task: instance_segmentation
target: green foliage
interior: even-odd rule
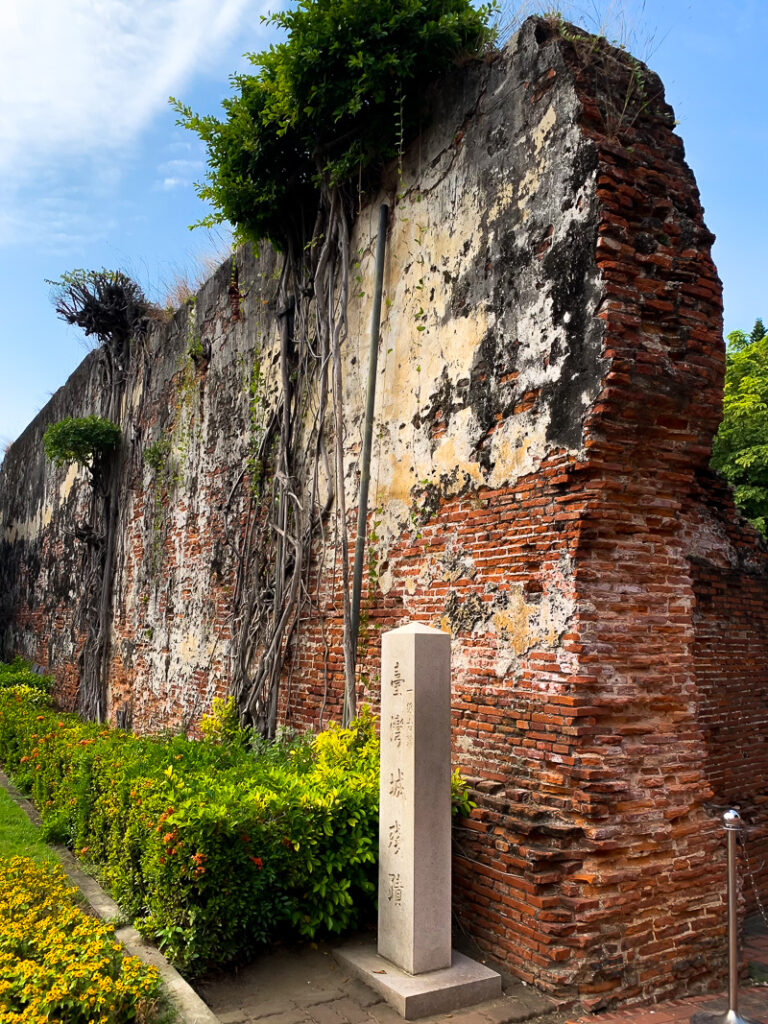
[[[469,817],[472,811],[477,805],[470,799],[470,792],[468,784],[462,777],[458,769],[454,769],[451,778],[452,812],[455,817]]]
[[[69,1024],[89,1024],[96,1021],[112,1024],[162,1019],[158,1011],[160,980],[157,970],[132,957],[124,957],[112,929],[94,920],[73,904],[76,895],[59,866],[51,864],[38,865],[26,858],[16,857],[0,861],[0,1020],[7,1023],[43,1024],[49,1021],[65,1021]]]
[[[29,662],[20,657],[15,657],[12,663],[0,663],[0,690],[15,687],[26,687],[48,693],[52,690],[53,683],[52,676],[38,674],[34,672]]]
[[[761,318],[757,318],[750,334],[750,342],[754,343],[761,340],[768,333]]]
[[[68,840],[79,854],[96,863],[120,904],[181,968],[190,974],[247,953],[289,931],[305,937],[348,929],[371,907],[375,891],[378,792],[378,748],[370,719],[363,719],[348,730],[334,730],[334,740],[322,742],[307,761],[287,756],[255,759],[244,743],[196,742],[181,738],[140,738],[76,719],[30,703],[14,691],[0,692],[0,759],[39,806],[48,837]]]
[[[157,475],[164,471],[170,454],[171,446],[170,439],[165,436],[150,444],[145,447],[142,454],[143,460]]]
[[[395,155],[416,125],[425,88],[461,57],[479,52],[492,40],[487,21],[495,3],[475,7],[467,0],[297,0],[290,9],[273,14],[265,20],[286,32],[285,41],[248,56],[257,73],[232,76],[236,95],[224,101],[225,120],[194,114],[190,108],[174,100],[180,124],[196,132],[208,147],[208,181],[197,189],[202,198],[212,203],[215,211],[206,223],[232,221],[244,237],[257,241],[265,237],[282,249],[312,235],[320,185],[340,186]]]
[[[727,350],[729,354],[742,351],[750,345],[761,340],[767,333],[765,327],[761,318],[757,318],[750,334],[741,330],[735,330],[729,333],[726,338],[727,346]]]
[[[119,445],[121,434],[120,427],[107,419],[93,415],[86,417],[67,417],[48,427],[42,439],[47,457],[58,466],[75,462],[81,466],[92,470],[105,455]]]
[[[722,422],[713,443],[712,467],[724,475],[733,487],[736,504],[743,513],[764,536],[768,534],[768,339],[761,321],[757,320],[751,335],[738,331],[729,334]]]
[[[235,700],[233,696],[229,696],[226,700],[216,697],[213,701],[211,712],[201,717],[200,730],[203,738],[213,743],[240,743],[245,732],[241,727],[239,714]]]

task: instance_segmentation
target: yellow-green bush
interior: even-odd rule
[[[0,689],[23,686],[44,692],[48,692],[52,689],[53,681],[52,677],[48,675],[41,675],[33,671],[32,666],[22,658],[17,657],[10,663],[0,663]]]
[[[86,915],[73,904],[73,892],[60,868],[53,865],[37,865],[29,859],[17,857],[0,861],[0,1024],[42,1024],[51,1021],[65,1021],[69,1024],[120,1024],[124,1022],[155,1020],[160,981],[157,971],[133,957],[123,956],[111,929]]]
[[[46,836],[70,843],[76,853],[97,865],[116,899],[139,928],[179,967],[190,975],[249,953],[287,932],[310,938],[321,931],[339,933],[354,926],[372,908],[376,882],[378,791],[378,745],[370,716],[364,716],[349,730],[332,730],[322,757],[298,749],[302,756],[253,756],[242,736],[196,742],[180,737],[138,737],[41,706],[17,690],[0,691],[0,760],[40,809]]]

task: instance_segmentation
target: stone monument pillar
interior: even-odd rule
[[[415,622],[384,634],[382,644],[378,950],[380,954],[412,975],[451,966],[451,954],[450,635]]]
[[[444,1012],[497,997],[502,992],[499,974],[451,949],[451,806],[450,635],[414,622],[384,634],[382,648],[378,952],[366,942],[354,942],[334,951],[337,960],[378,992],[407,1020]]]

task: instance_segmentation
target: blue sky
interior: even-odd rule
[[[81,333],[56,319],[46,281],[74,268],[120,268],[133,275],[152,298],[161,299],[174,278],[199,274],[200,263],[227,251],[228,237],[187,227],[206,212],[192,186],[204,176],[204,151],[192,134],[177,127],[167,97],[174,94],[200,112],[218,112],[231,72],[247,67],[243,53],[263,48],[269,41],[259,15],[280,5],[266,0],[38,0],[7,0],[0,10],[0,304],[0,446],[16,437],[78,364],[87,350]],[[559,9],[572,19],[622,42],[661,75],[701,192],[708,226],[718,236],[713,253],[725,288],[725,329],[750,329],[757,315],[767,319],[768,125],[765,79],[768,0],[565,0],[541,6]],[[509,0],[505,12],[510,18],[523,8]]]

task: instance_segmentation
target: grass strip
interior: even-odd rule
[[[31,822],[25,813],[15,802],[4,787],[0,786],[0,858],[10,858],[16,856],[27,857],[39,864],[59,864],[58,858],[42,839],[40,829]]]

